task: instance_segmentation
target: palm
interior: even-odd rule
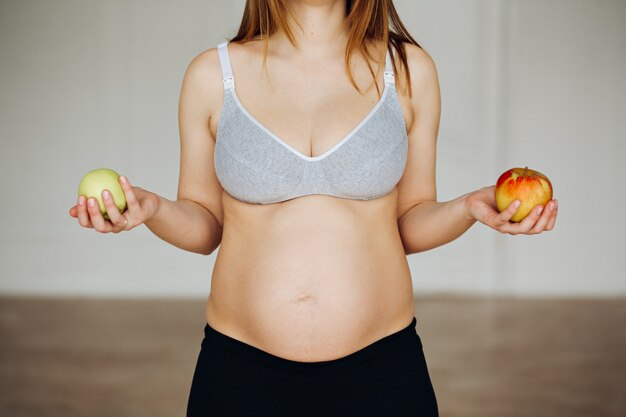
[[[545,205],[547,209],[537,214],[537,209],[543,206],[539,205],[535,206],[528,216],[518,223],[509,221],[518,209],[510,205],[501,212],[498,211],[495,198],[495,193],[496,185],[484,187],[472,193],[468,199],[467,204],[468,215],[472,218],[502,233],[506,233],[514,235],[519,234],[537,234],[543,231],[549,231],[553,229],[557,217],[556,200],[551,200]]]
[[[107,199],[104,193],[102,196],[108,217],[108,219],[104,218],[97,203],[93,205],[86,204],[84,200],[80,205],[75,205],[69,209],[70,216],[77,218],[81,226],[95,229],[99,232],[104,233],[118,233],[122,231],[128,231],[150,219],[155,215],[159,208],[160,200],[158,195],[140,187],[132,186],[126,177],[126,182],[120,181],[126,200],[126,209],[120,213],[112,195]],[[90,197],[93,203],[96,198]]]
[[[485,187],[477,191],[472,197],[471,203],[468,206],[469,214],[475,219],[483,223],[487,220],[498,215],[495,197],[495,185],[491,186]]]

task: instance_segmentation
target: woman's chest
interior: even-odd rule
[[[216,174],[224,190],[234,197],[244,202],[266,204],[280,202],[311,194],[322,194],[352,199],[367,200],[376,198],[389,193],[401,178],[407,161],[408,141],[402,112],[395,97],[395,90],[387,85],[380,100],[361,121],[331,147],[318,156],[306,155],[268,128],[246,110],[232,90],[227,91],[217,128],[214,161]]]

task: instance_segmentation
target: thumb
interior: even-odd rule
[[[511,214],[514,214],[520,206],[521,205],[521,201],[516,199],[517,200],[513,200],[509,206],[507,210],[511,212]]]

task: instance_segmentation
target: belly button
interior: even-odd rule
[[[302,294],[293,299],[292,300],[293,303],[297,303],[311,301],[315,301],[315,299],[312,295],[308,294]]]

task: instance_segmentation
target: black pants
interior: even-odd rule
[[[434,417],[438,416],[437,402],[428,371],[420,338],[416,331],[416,317],[406,328],[373,343],[356,352],[335,360],[316,362],[299,362],[276,356],[219,332],[206,324],[188,399],[187,417],[250,416],[294,417],[299,416],[320,416]]]

